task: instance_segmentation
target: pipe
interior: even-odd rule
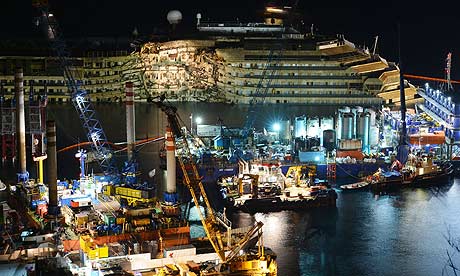
[[[39,159],[38,161],[39,167],[39,183],[43,184],[44,183],[43,170],[43,159]]]
[[[52,215],[57,215],[58,213],[57,188],[57,164],[56,141],[56,129],[54,121],[47,121],[46,124],[47,130],[46,128],[47,134],[47,156],[48,156],[47,160],[48,164],[47,168],[48,178],[49,198],[48,213]]]
[[[127,138],[127,151],[128,161],[132,160],[135,147],[135,119],[134,98],[133,83],[128,81],[125,85],[126,99],[125,101],[126,105],[126,116]]]
[[[401,120],[400,139],[397,152],[397,158],[402,164],[406,163],[408,157],[409,149],[407,138],[406,115],[405,89],[404,84],[404,70],[401,55],[401,26],[402,25],[398,24],[398,47],[399,63],[400,83],[399,81],[400,91],[400,104]]]
[[[15,76],[16,110],[17,110],[16,114],[17,118],[16,119],[17,125],[16,129],[17,133],[19,149],[19,162],[20,170],[18,176],[18,181],[26,182],[28,179],[28,174],[26,166],[26,151],[25,128],[25,119],[24,98],[23,75],[23,68],[16,68]]]

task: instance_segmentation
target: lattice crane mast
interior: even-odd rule
[[[39,16],[36,23],[42,27],[46,34],[51,44],[51,46],[58,58],[65,77],[65,82],[71,94],[71,100],[73,105],[77,111],[88,140],[91,144],[91,148],[96,155],[96,159],[103,173],[109,176],[114,176],[118,174],[112,162],[112,158],[113,152],[108,142],[104,131],[93,107],[87,92],[82,86],[82,81],[76,75],[75,70],[72,69],[72,65],[70,61],[70,55],[63,38],[59,30],[58,23],[54,15],[50,13],[47,0],[33,0],[32,4],[39,12]]]
[[[270,50],[267,61],[261,75],[254,94],[249,103],[250,105],[242,133],[243,138],[247,138],[251,132],[254,126],[260,108],[264,103],[269,90],[270,90],[273,79],[276,78],[280,59],[286,46],[286,39],[283,40],[283,35],[289,27],[291,23],[291,17],[298,4],[298,0],[296,0],[291,9],[291,11],[284,11],[281,9],[267,7],[267,11],[274,10],[281,13],[285,12],[287,15],[285,19],[286,22],[284,32],[282,32],[280,37],[283,41],[279,43],[274,43],[272,48]]]
[[[250,104],[247,117],[243,128],[242,135],[245,139],[248,137],[252,130],[261,106],[264,104],[266,96],[271,86],[271,84],[277,73],[278,60],[281,55],[282,51],[281,45],[279,49],[270,49],[269,56],[267,62],[262,72],[262,74],[257,85],[255,93],[253,97],[248,104]]]
[[[257,234],[261,235],[262,222],[257,222],[237,244],[231,246],[229,240],[226,242],[231,232],[231,222],[226,219],[223,215],[213,210],[209,201],[195,163],[193,156],[190,151],[187,139],[187,133],[185,129],[181,127],[177,113],[176,115],[177,108],[172,106],[166,105],[161,101],[156,103],[161,110],[166,114],[168,123],[175,137],[176,149],[180,152],[177,156],[183,174],[183,178],[184,183],[191,193],[194,203],[197,208],[203,226],[209,240],[215,251],[223,263],[230,264],[238,259],[240,250],[248,243],[251,238]],[[200,206],[200,196],[205,204],[207,215],[202,212]],[[227,234],[222,231],[223,227],[227,229]],[[224,253],[227,249],[228,253]]]
[[[449,91],[453,90],[453,88],[451,80],[451,65],[452,55],[450,51],[447,55],[446,60],[446,66],[445,70],[447,83],[447,90]]]

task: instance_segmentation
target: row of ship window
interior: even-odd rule
[[[287,88],[291,87],[304,88],[339,88],[337,89],[346,88],[357,89],[362,90],[364,86],[360,83],[354,83],[332,82],[306,82],[302,83],[286,82],[288,83],[273,84],[269,85],[272,87]],[[227,83],[228,85],[243,86],[253,87],[259,85],[259,82],[252,83],[248,81],[240,82],[234,82],[228,81]],[[263,84],[264,87],[267,82],[266,80]]]
[[[62,80],[42,80],[44,79],[36,80],[28,80],[27,79],[23,80],[23,86],[30,85],[53,85],[64,85],[64,81]],[[3,85],[14,85],[14,79],[10,79],[6,80],[0,80],[0,83]]]
[[[124,63],[121,61],[117,61],[119,62],[85,62],[84,66],[89,69],[90,68],[103,68],[116,66],[120,66]]]
[[[47,89],[47,94],[51,94],[56,93],[54,94],[59,94],[65,91],[62,90],[64,89],[57,89],[49,88]],[[13,88],[3,88],[5,93],[9,93],[13,94],[15,93],[15,89]],[[40,88],[36,89],[35,87],[34,92],[34,93],[38,93],[41,94],[45,92],[45,89],[44,88]],[[24,92],[25,94],[29,93],[30,89],[31,88],[24,88]]]
[[[316,67],[334,69],[342,69],[342,68],[336,65],[329,65],[309,63],[302,63],[298,64],[292,63],[284,63],[280,64],[277,64],[276,67],[297,67],[301,68],[308,67]],[[230,65],[233,67],[244,68],[259,69],[263,69],[268,65],[265,63],[231,63]],[[273,64],[268,64],[271,65]]]
[[[352,104],[369,105],[373,105],[377,103],[373,100],[369,99],[345,99],[341,98],[339,99],[329,98],[326,100],[323,99],[319,100],[315,100],[309,103],[312,104]],[[265,102],[268,103],[296,103],[296,101],[282,100],[274,100],[266,99]],[[235,103],[239,103],[239,99],[235,99]]]
[[[45,85],[49,87],[50,86],[63,86],[65,85],[64,80],[24,80],[23,84],[24,84],[25,88],[27,86],[34,85],[43,86]],[[98,84],[103,84],[118,83],[118,80],[87,80],[83,82],[87,85]],[[9,80],[0,80],[1,85],[4,87],[5,91],[10,91],[10,90],[14,91],[14,79],[13,81]],[[9,87],[7,86],[12,86],[13,88]]]
[[[290,96],[294,95],[298,97],[307,96],[351,96],[349,95],[356,96],[369,96],[369,94],[364,92],[358,91],[350,91],[352,90],[345,91],[341,93],[337,93],[337,91],[321,91],[321,93],[320,93],[313,91],[284,91],[282,92],[278,90],[277,91],[273,90],[272,92],[267,94],[285,96]],[[232,90],[228,90],[228,92],[237,94],[238,95],[250,96],[258,94],[254,91],[239,91],[237,90],[233,92]],[[258,93],[263,95],[263,92]]]

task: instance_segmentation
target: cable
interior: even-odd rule
[[[351,176],[351,177],[356,179],[360,179],[362,178],[352,175],[345,170],[345,169],[341,167],[340,163],[336,163],[336,167],[338,167],[349,176]]]

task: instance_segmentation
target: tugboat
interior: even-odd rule
[[[454,169],[452,163],[446,161],[436,164],[433,160],[433,155],[428,154],[417,156],[411,154],[405,166],[405,170],[409,170],[411,173],[411,186],[416,187],[428,187],[432,186],[439,185],[446,183],[453,173]]]
[[[378,171],[370,177],[370,186],[373,191],[381,191],[404,187],[428,187],[441,185],[447,182],[452,175],[454,171],[453,165],[449,162],[445,161],[439,164],[433,163],[433,156],[429,155],[423,155],[418,157],[410,153],[407,163],[403,166],[397,159],[391,167],[392,171],[384,172],[381,170]]]
[[[411,181],[407,182],[406,173],[395,170],[389,171],[384,171],[380,169],[370,177],[370,186],[372,191],[375,192],[389,191],[401,188],[402,187],[407,186]]]

